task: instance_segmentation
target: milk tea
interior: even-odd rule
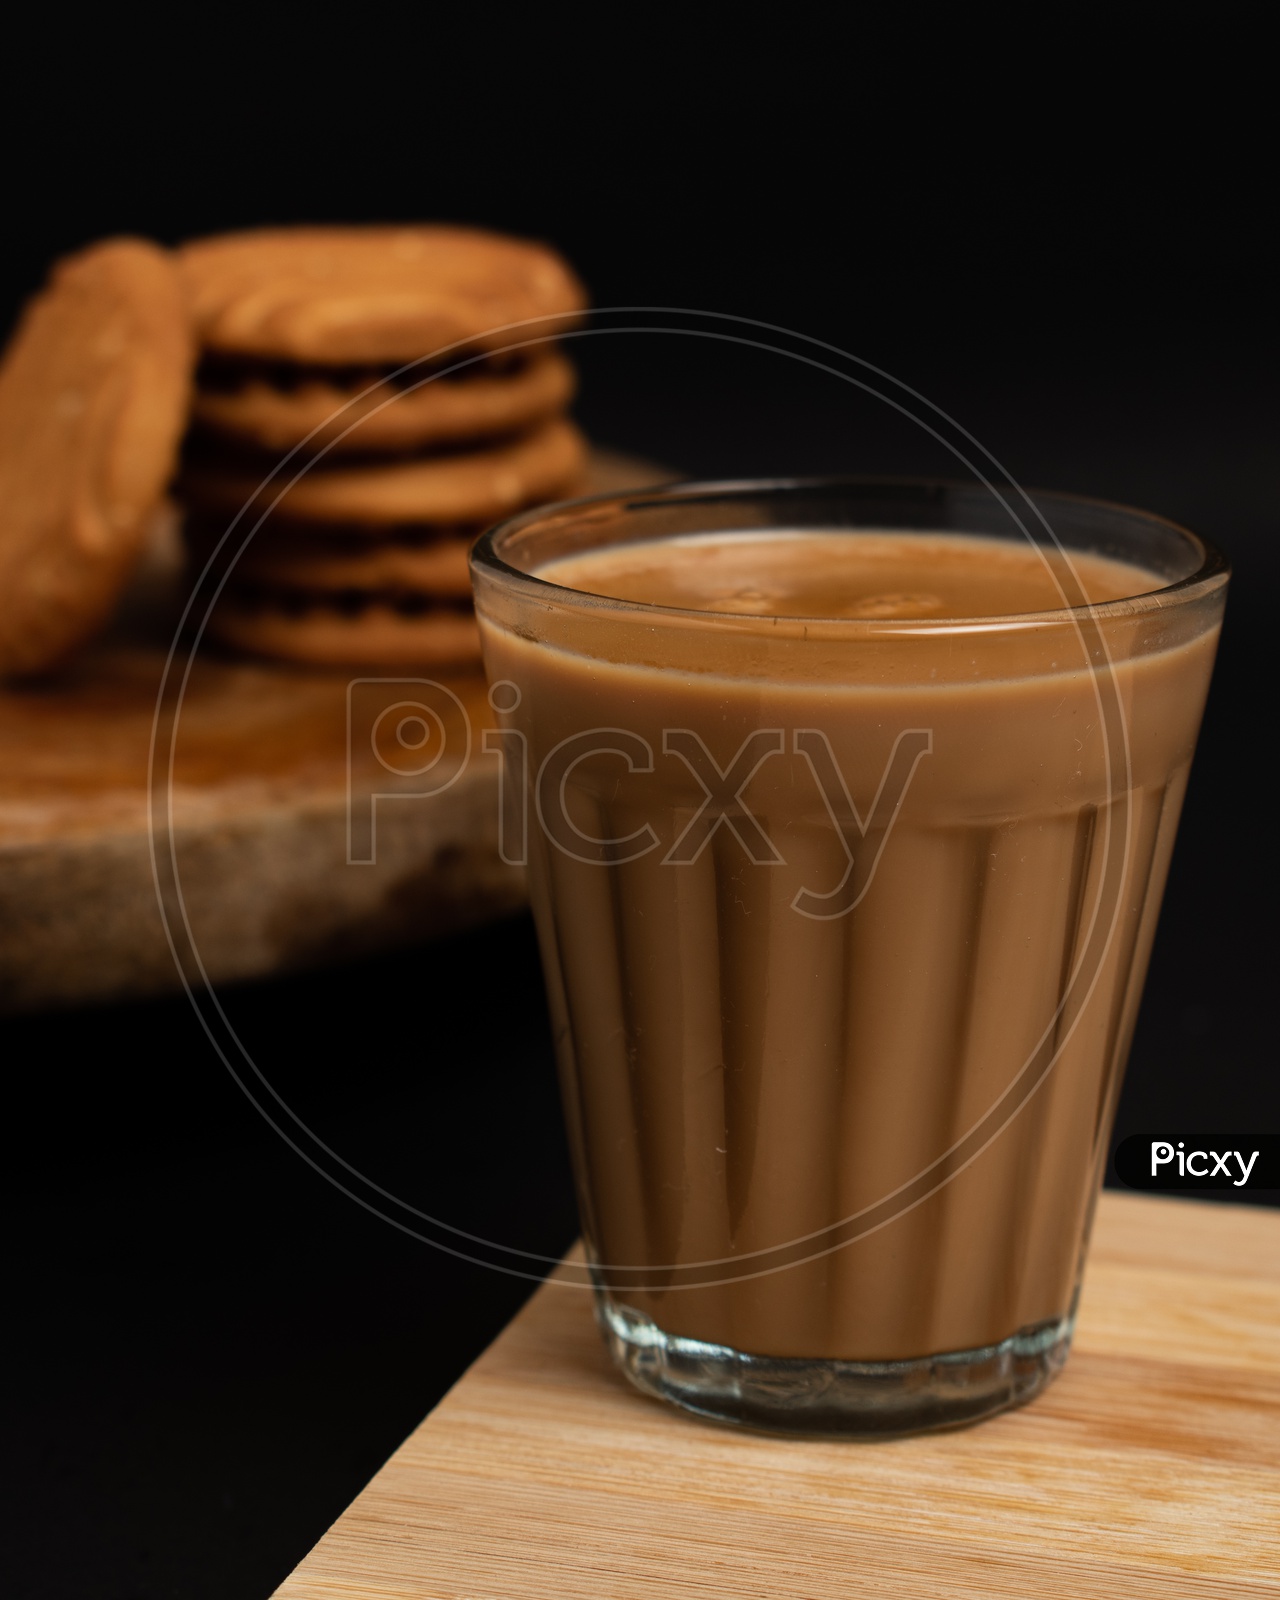
[[[668,1334],[762,1356],[884,1363],[989,1346],[1069,1314],[1215,649],[1216,618],[1176,624],[1115,602],[1161,587],[1158,575],[1096,554],[1046,555],[1025,542],[953,533],[782,529],[648,540],[567,554],[535,571],[547,584],[603,598],[590,606],[532,608],[519,623],[478,594],[487,670],[515,705],[502,720],[523,738],[531,895],[548,982],[584,1235],[609,1302]],[[1084,597],[1101,608],[1083,622],[1063,605]]]

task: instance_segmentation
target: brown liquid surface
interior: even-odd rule
[[[518,684],[521,703],[503,722],[525,734],[529,754],[531,887],[549,985],[585,1233],[616,1299],[671,1332],[763,1355],[892,1360],[984,1346],[1069,1312],[1211,665],[1218,614],[1121,616],[1080,632],[1067,617],[1032,627],[879,639],[747,620],[749,616],[884,619],[1003,616],[1062,604],[1052,577],[1030,548],[962,536],[781,534],[623,546],[558,562],[538,575],[590,593],[725,614],[717,618],[548,608],[513,621],[477,591],[489,676]],[[674,859],[706,796],[688,761],[663,746],[696,735],[722,771],[760,730],[775,745],[691,860]],[[1148,592],[1160,581],[1133,567],[1077,556],[1078,578],[1095,602]],[[596,752],[564,771],[565,740],[602,727],[647,741],[652,763]],[[828,769],[824,800],[818,730],[848,790],[844,810]],[[1086,663],[1102,644],[1114,664],[1097,678]],[[754,862],[756,824],[779,859]]]
[[[781,617],[873,619],[958,619],[1054,610],[1084,598],[1095,604],[1144,593],[1159,585],[1140,568],[1094,556],[1074,558],[1074,576],[1055,551],[1046,561],[1027,545],[993,538],[863,533],[854,538],[833,534],[795,532],[785,535],[752,533],[639,543],[552,562],[539,569],[538,577],[565,587],[645,604],[736,614]]]

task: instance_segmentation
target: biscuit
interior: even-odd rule
[[[419,543],[364,538],[361,548],[320,538],[275,541],[256,537],[237,561],[234,571],[236,580],[278,588],[290,588],[323,593],[362,591],[470,600],[469,554],[473,537],[451,534]]]
[[[572,398],[576,381],[570,363],[556,350],[540,350],[509,373],[493,372],[478,363],[445,376],[432,376],[428,368],[415,365],[392,382],[376,371],[349,376],[297,367],[288,386],[249,367],[217,374],[219,384],[201,383],[194,396],[194,420],[208,431],[259,449],[282,452],[305,442],[311,450],[330,444],[332,452],[375,451],[399,452],[448,443],[473,442],[523,430],[560,412]]]
[[[186,416],[195,351],[181,285],[172,256],[146,241],[122,238],[102,243],[57,264],[46,287],[28,304],[0,365],[0,675],[34,673],[55,665],[106,621],[143,549],[150,520],[171,475]]]
[[[474,615],[466,610],[438,606],[414,613],[373,597],[346,608],[301,595],[276,597],[260,592],[227,589],[209,617],[208,636],[240,652],[303,665],[342,667],[399,668],[417,666],[467,665],[480,660],[479,630]]]
[[[511,340],[507,325],[544,317],[576,318],[586,304],[584,290],[565,262],[547,246],[472,229],[446,226],[298,227],[230,234],[193,241],[179,249],[179,262],[202,344],[211,351],[308,363],[400,363],[462,343],[476,349],[500,348]]]
[[[271,505],[272,526],[290,523],[386,528],[404,524],[487,524],[518,509],[572,492],[584,475],[587,457],[583,437],[571,423],[559,418],[513,441],[469,452],[349,467],[316,466],[281,491],[282,477],[264,485],[263,476],[238,464],[195,458],[183,470],[180,486],[187,503],[201,512],[231,516],[252,503],[263,509]]]

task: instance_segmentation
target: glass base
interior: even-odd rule
[[[1067,1359],[1075,1314],[1023,1328],[999,1344],[909,1360],[874,1362],[756,1356],[728,1347],[664,1333],[652,1320],[596,1292],[597,1319],[614,1362],[640,1390],[704,1418],[748,1428],[799,1435],[886,1438],[960,1426],[1032,1400],[1057,1374]]]

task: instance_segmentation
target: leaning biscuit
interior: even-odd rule
[[[296,368],[296,382],[287,387],[247,369],[237,382],[235,372],[196,388],[193,419],[206,430],[246,445],[281,452],[305,442],[314,451],[328,444],[333,452],[402,451],[449,443],[479,441],[525,429],[563,410],[572,397],[576,380],[570,363],[555,350],[540,350],[510,373],[491,373],[478,362],[442,375],[412,366],[390,383],[375,373],[345,384],[322,372]]]
[[[498,349],[510,341],[508,326],[546,317],[573,318],[585,307],[584,290],[565,262],[547,246],[472,229],[445,226],[299,227],[229,234],[193,241],[179,250],[180,265],[204,348],[222,353],[314,363],[399,363],[462,344],[475,349]]]
[[[145,240],[119,239],[97,245],[55,266],[48,285],[28,304],[0,367],[0,675],[39,672],[57,663],[105,622],[143,548],[149,523],[172,472],[186,415],[194,350],[181,284],[171,256]]]
[[[243,653],[312,666],[392,668],[470,664],[480,659],[479,629],[473,614],[444,606],[413,613],[374,599],[350,611],[324,602],[323,597],[309,604],[285,606],[264,593],[245,593],[230,589],[223,594],[208,620],[209,636]]]
[[[262,477],[229,464],[195,461],[184,470],[180,486],[186,501],[201,512],[231,515],[252,504],[260,511],[271,507],[272,522],[389,527],[404,524],[486,523],[540,501],[572,492],[585,474],[586,452],[582,434],[569,422],[557,419],[510,443],[476,451],[357,467],[333,468],[318,464],[290,484],[287,477],[264,482]]]

